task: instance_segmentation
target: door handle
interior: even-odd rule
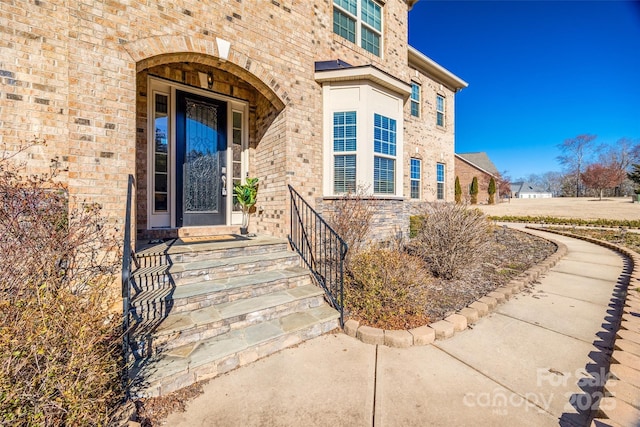
[[[221,176],[221,188],[222,196],[227,196],[227,192],[226,183],[227,179],[225,174],[224,174],[222,175]]]

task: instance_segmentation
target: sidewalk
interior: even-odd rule
[[[568,245],[568,255],[549,271],[531,291],[521,292],[467,330],[432,345],[402,349],[368,345],[341,333],[322,336],[214,379],[204,386],[204,394],[189,403],[186,413],[173,413],[164,425],[175,426],[469,426],[578,426],[589,425],[589,410],[606,378],[600,378],[608,365],[608,349],[615,334],[610,326],[620,305],[616,297],[616,286],[623,269],[623,259],[617,253],[587,242],[546,233],[539,233]]]

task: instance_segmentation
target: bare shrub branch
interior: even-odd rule
[[[348,265],[352,255],[362,250],[368,241],[368,236],[371,229],[374,212],[374,208],[367,197],[367,188],[359,185],[354,193],[349,192],[345,194],[340,198],[332,202],[330,210],[326,215],[327,221],[337,233],[345,242],[349,248],[346,261]]]
[[[422,226],[412,244],[412,248],[427,261],[434,275],[447,279],[460,278],[465,270],[471,269],[480,259],[483,253],[490,243],[490,234],[491,224],[484,214],[477,209],[468,209],[465,205],[436,203],[429,206],[424,215]]]
[[[0,326],[0,419],[13,425],[105,425],[121,394],[120,377],[119,317],[109,311],[114,302],[112,285],[117,268],[113,254],[115,241],[97,206],[90,205],[77,209],[69,209],[68,195],[64,187],[53,180],[51,176],[22,176],[13,156],[2,153],[0,160]]]

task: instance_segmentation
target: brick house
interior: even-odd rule
[[[336,197],[360,184],[370,188],[380,215],[407,229],[410,205],[424,201],[453,200],[454,160],[454,96],[468,84],[408,44],[408,13],[417,0],[251,1],[178,2],[100,1],[64,3],[20,0],[0,3],[2,40],[0,111],[0,142],[11,148],[36,136],[46,139],[48,145],[31,150],[26,161],[29,172],[48,170],[53,159],[63,172],[60,176],[75,199],[98,202],[115,224],[122,225],[129,174],[135,176],[135,222],[138,238],[236,231],[242,215],[232,199],[233,185],[252,175],[260,179],[257,211],[252,218],[252,231],[283,237],[288,233],[288,183],[322,211]]]
[[[496,191],[495,198],[496,202],[500,200],[500,196],[498,192],[498,186],[500,175],[496,167],[485,152],[475,152],[471,153],[455,153],[455,171],[456,175],[459,179],[462,190],[463,200],[469,201],[471,184],[474,177],[478,178],[478,203],[487,203],[489,198],[488,191],[489,182],[493,177],[496,182]]]

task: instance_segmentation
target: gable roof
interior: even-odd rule
[[[479,169],[483,170],[491,175],[495,176],[499,175],[499,171],[493,163],[485,152],[474,152],[470,153],[456,153],[455,155],[463,160]]]
[[[545,190],[538,186],[532,183],[524,181],[517,182],[511,183],[512,192],[519,193],[551,193]]]

